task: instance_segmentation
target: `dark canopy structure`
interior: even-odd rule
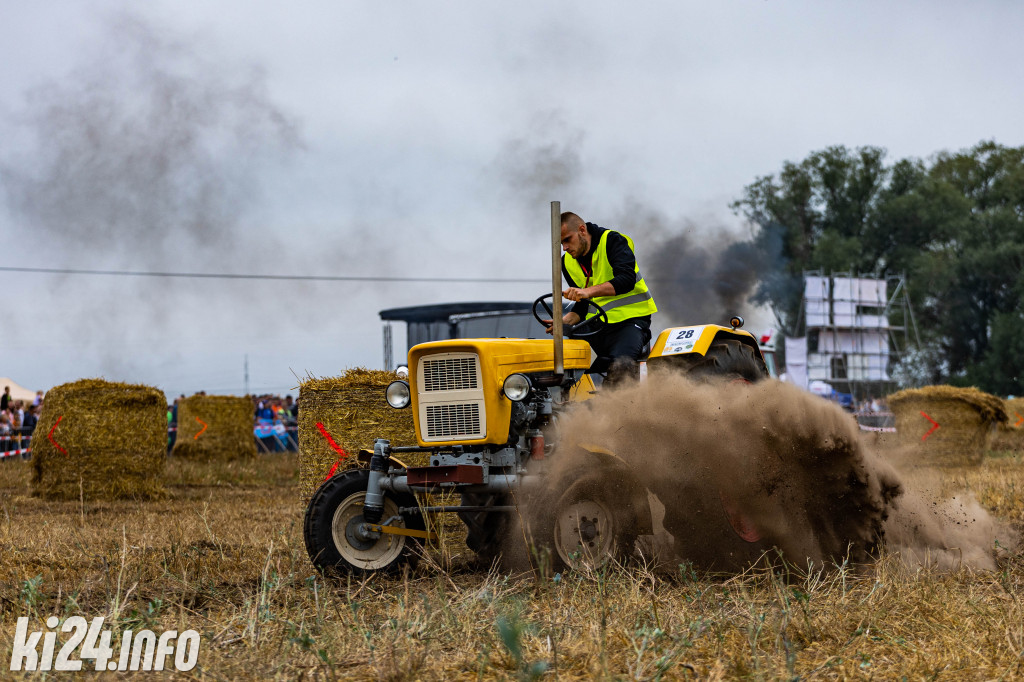
[[[535,320],[531,312],[532,302],[467,302],[436,304],[387,309],[379,312],[383,322],[406,322],[408,348],[423,342],[456,338],[541,338],[545,333],[544,327]],[[391,367],[390,327],[385,325],[385,367]]]

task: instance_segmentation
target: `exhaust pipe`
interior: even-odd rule
[[[561,213],[559,201],[551,201],[552,283],[552,333],[554,344],[554,373],[562,378],[564,372],[563,333],[561,283]]]

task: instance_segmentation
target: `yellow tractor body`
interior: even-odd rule
[[[484,338],[435,341],[414,346],[409,353],[409,382],[416,435],[419,446],[428,447],[446,444],[472,445],[503,444],[508,442],[512,403],[503,393],[503,383],[512,374],[536,375],[553,373],[552,344],[551,340],[535,339]],[[564,340],[564,368],[581,373],[590,365],[591,348],[584,340]]]

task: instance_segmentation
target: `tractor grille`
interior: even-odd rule
[[[426,405],[426,428],[427,438],[467,436],[476,436],[481,433],[480,410],[480,405],[476,403],[469,404]]]
[[[479,357],[474,352],[435,353],[419,360],[417,369],[418,421],[422,440],[428,442],[464,441],[484,438],[488,430],[486,424],[487,418],[483,388],[484,384]]]
[[[462,390],[478,389],[478,379],[475,356],[465,357],[434,359],[424,359],[423,364],[423,392]]]

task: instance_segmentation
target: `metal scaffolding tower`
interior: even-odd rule
[[[903,276],[869,277],[844,272],[825,274],[819,271],[804,272],[804,287],[800,324],[804,331],[804,337],[787,340],[787,371],[791,367],[808,382],[821,381],[831,384],[836,391],[852,394],[856,400],[887,394],[895,388],[891,370],[903,356],[911,342],[917,342],[917,330]]]

